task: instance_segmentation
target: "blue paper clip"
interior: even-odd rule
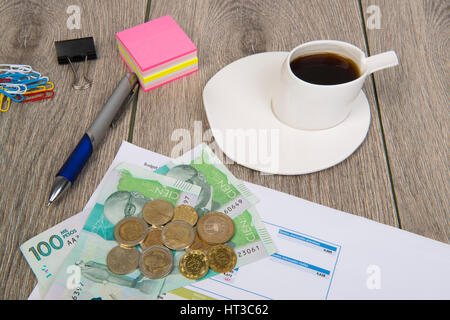
[[[0,94],[2,94],[7,97],[14,101],[19,102],[21,102],[24,98],[22,94],[12,93],[14,94],[9,93],[9,92],[4,90],[2,86],[0,86]]]
[[[14,94],[21,94],[26,92],[27,90],[27,86],[24,84],[19,84],[11,82],[7,82],[5,83],[1,83],[0,87],[1,86],[3,90],[3,91]]]
[[[35,81],[40,79],[41,75],[37,73],[32,73],[24,75],[24,74],[17,73],[10,76],[13,79],[18,83],[27,83]]]
[[[48,81],[49,80],[48,77],[43,77],[36,80],[31,81],[29,82],[31,83],[26,85],[27,90],[33,89],[41,85],[45,85]]]

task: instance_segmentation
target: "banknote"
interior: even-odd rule
[[[223,212],[232,218],[235,225],[235,234],[227,244],[235,250],[237,257],[236,268],[264,258],[276,252],[276,248],[262,222],[254,205],[259,200],[247,188],[242,181],[236,178],[217,157],[206,144],[200,144],[195,148],[154,171],[158,173],[199,186],[201,190],[196,208],[200,216],[205,213],[212,211]],[[164,279],[160,294],[185,286],[194,282],[183,277],[177,269]],[[175,256],[175,265],[177,265],[184,252],[176,251]],[[218,275],[211,268],[202,279]]]
[[[153,199],[163,199],[169,201],[175,206],[180,204],[195,205],[198,201],[200,187],[169,177],[165,176],[128,164],[123,163],[117,166],[108,176],[94,207],[87,218],[76,244],[72,249],[62,264],[45,296],[45,299],[96,299],[156,299],[163,284],[163,280],[153,280],[145,278],[138,270],[126,275],[118,275],[110,272],[106,264],[106,257],[111,248],[117,246],[114,236],[114,227],[116,222],[128,216],[142,216],[142,208],[144,204]]]
[[[243,212],[259,201],[257,197],[251,193],[242,181],[236,178],[218,158],[207,145],[203,143],[178,158],[171,161],[165,165],[158,168],[154,172],[164,175],[199,186],[201,189],[198,202],[195,207],[199,215],[212,211],[218,211],[223,212],[232,217],[237,215]]]
[[[43,232],[22,244],[20,248],[35,275],[38,281],[38,292],[36,296],[32,296],[28,299],[43,299],[47,292],[62,264],[72,248],[77,244],[80,233],[90,212],[90,208],[74,215],[51,228]],[[179,288],[161,295],[157,299],[166,300],[180,299],[199,300],[209,300],[214,298],[193,291],[185,288]]]
[[[38,281],[39,291],[41,298],[44,297],[65,259],[72,249],[78,242],[80,233],[91,210],[87,209],[69,218],[49,229],[30,239],[21,245],[20,249],[35,275]]]
[[[123,276],[109,275],[104,263],[106,253],[115,245],[111,227],[128,213],[134,210],[139,211],[148,200],[146,197],[152,197],[144,192],[135,192],[148,188],[145,181],[138,179],[127,170],[120,170],[120,177],[111,178],[111,183],[106,183],[99,199],[91,214],[83,232],[94,232],[89,242],[82,237],[74,251],[66,261],[58,276],[59,281],[53,286],[46,298],[51,299],[67,298],[72,299],[122,299],[126,298],[143,299],[154,299],[162,296],[166,293],[194,282],[183,277],[176,268],[163,280],[151,280],[143,277],[138,272]],[[253,205],[259,200],[250,193],[243,183],[231,174],[206,145],[201,145],[181,157],[159,168],[156,172],[170,178],[176,178],[179,184],[183,182],[197,186],[198,197],[195,202],[190,202],[201,215],[210,211],[220,211],[226,213],[233,219],[236,229],[235,234],[228,244],[233,247],[237,255],[237,267],[259,260],[275,252],[275,248]],[[81,281],[78,287],[68,290],[67,280],[72,276],[67,270],[70,266],[77,266],[81,271]],[[97,248],[102,250],[96,251],[92,248],[91,240],[97,240],[95,236],[110,239],[113,244]],[[146,169],[134,168],[134,173],[139,172],[141,177],[149,173]],[[176,267],[184,251],[174,252]],[[199,280],[218,275],[210,269],[206,276]],[[109,221],[109,228],[105,228],[105,221]],[[167,192],[159,192],[160,196],[164,194],[168,196]],[[129,192],[129,195],[122,195],[121,192]],[[41,279],[40,281],[49,281],[49,279]]]

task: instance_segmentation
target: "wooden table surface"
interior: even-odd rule
[[[275,1],[251,0],[59,0],[39,1],[8,0],[0,2],[0,63],[28,64],[50,78],[55,84],[55,97],[49,100],[25,104],[14,103],[8,112],[0,114],[0,295],[1,299],[26,299],[37,282],[19,249],[20,244],[82,210],[109,166],[123,140],[168,156],[179,141],[171,138],[175,129],[184,128],[193,134],[196,121],[201,121],[203,132],[209,128],[202,102],[202,90],[208,79],[232,61],[255,53],[269,51],[289,51],[298,44],[316,39],[336,39],[352,43],[371,55],[395,49],[400,61],[400,66],[378,72],[367,80],[363,89],[370,103],[371,123],[367,138],[358,150],[342,163],[321,172],[297,176],[264,175],[236,164],[227,166],[238,178],[405,230],[446,243],[450,243],[449,212],[449,70],[449,5],[447,1],[359,0],[279,0]],[[93,155],[68,195],[49,208],[45,206],[55,174],[96,115],[126,70],[115,44],[115,33],[122,30],[167,14],[173,17],[198,47],[199,72],[147,93],[142,91]],[[72,76],[68,66],[57,65],[54,41],[93,36],[99,58],[90,64],[89,77],[95,82],[88,91],[71,90]],[[66,23],[71,14],[66,11],[70,5],[80,6],[81,28],[70,30]]]

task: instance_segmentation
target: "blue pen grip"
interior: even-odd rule
[[[57,176],[62,176],[70,180],[73,184],[75,180],[93,151],[92,143],[88,135],[86,133],[80,141],[77,146],[66,161],[63,166],[58,173]]]

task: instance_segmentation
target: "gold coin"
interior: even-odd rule
[[[198,250],[191,250],[183,255],[179,262],[179,269],[181,274],[188,279],[192,280],[196,280],[202,278],[208,271],[208,265],[207,258],[206,254],[202,251]]]
[[[139,268],[141,273],[146,277],[152,279],[158,279],[162,278],[166,276],[172,271],[174,264],[174,258],[170,250],[163,246],[155,245],[151,246],[142,252],[139,262]]]
[[[159,227],[164,225],[169,222],[172,218],[174,213],[174,209],[171,203],[165,200],[156,199],[148,202],[144,207],[142,213],[143,217],[145,221],[153,226]]]
[[[217,212],[210,212],[203,215],[199,220],[197,226],[197,231],[200,238],[204,241],[210,244],[222,244],[227,242],[233,237],[235,230],[235,226],[233,221],[230,217],[223,213]]]
[[[193,243],[195,236],[194,230],[190,224],[184,221],[179,220],[173,221],[165,225],[162,230],[161,235],[162,240],[165,246],[171,249],[176,250],[182,250],[188,247]]]
[[[137,269],[139,263],[140,253],[138,249],[134,248],[125,248],[120,246],[116,246],[110,250],[107,256],[106,261],[107,266],[110,271],[116,274],[123,275],[128,274],[132,272]]]
[[[192,225],[193,227],[197,222],[198,218],[198,214],[196,210],[191,206],[183,204],[182,205],[176,206],[174,209],[174,215],[172,221],[179,220],[185,221]]]
[[[133,217],[127,217],[119,221],[116,225],[114,229],[114,236],[116,240],[121,246],[128,247],[133,247],[139,244],[145,237],[148,226],[146,222],[141,218],[136,217],[132,216]]]
[[[143,250],[153,245],[164,245],[161,238],[161,229],[153,228],[149,228],[145,237],[143,241],[141,241],[140,245]]]
[[[224,245],[220,244],[212,247],[208,250],[207,257],[210,268],[214,271],[220,273],[225,273],[233,270],[236,265],[237,259],[236,253],[234,251],[231,247]]]
[[[200,250],[204,252],[205,252],[212,246],[200,239],[199,235],[198,237],[198,233],[195,229],[195,235],[193,243],[188,247],[188,250]]]

